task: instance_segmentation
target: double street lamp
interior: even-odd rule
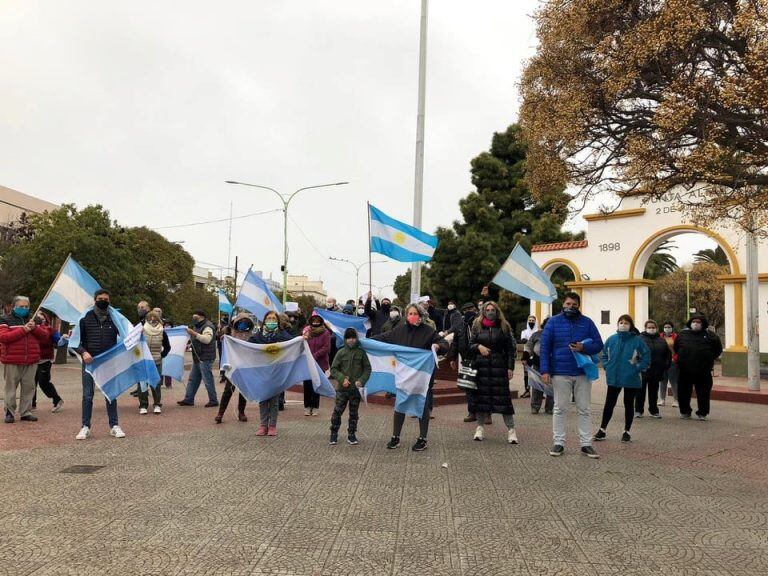
[[[365,265],[369,263],[368,259],[360,264],[356,264],[350,260],[346,259],[333,257],[329,257],[329,260],[351,264],[355,269],[355,299],[359,298],[359,273],[361,268]],[[370,265],[371,264],[384,263],[387,261],[381,260],[376,261],[370,261]],[[357,304],[355,307],[355,314],[357,314]]]
[[[345,185],[350,182],[340,182],[317,185],[309,186],[298,189],[289,195],[285,195],[270,187],[248,183],[233,181],[224,181],[228,184],[240,185],[253,187],[268,190],[276,194],[283,204],[284,222],[284,254],[282,270],[283,274],[283,288],[282,301],[284,305],[287,301],[287,287],[288,265],[288,208],[290,203],[297,194],[305,190],[325,187]]]

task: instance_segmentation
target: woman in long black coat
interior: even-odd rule
[[[477,390],[472,392],[469,404],[470,412],[476,413],[478,425],[473,439],[480,441],[484,440],[484,418],[492,413],[501,413],[508,430],[507,440],[511,444],[519,444],[514,425],[514,411],[508,382],[512,379],[516,356],[516,344],[511,327],[505,319],[501,310],[495,302],[485,302],[482,311],[471,327],[470,348],[476,354],[474,366],[477,370]]]

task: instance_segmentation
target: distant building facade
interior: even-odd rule
[[[306,296],[313,296],[317,302],[323,302],[327,296],[327,291],[324,290],[323,281],[310,279],[305,275],[295,275],[297,276],[288,275],[288,291],[293,297]]]

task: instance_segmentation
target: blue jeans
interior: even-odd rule
[[[212,370],[213,361],[200,361],[193,363],[192,369],[188,381],[184,400],[189,403],[194,403],[194,398],[203,379],[209,398],[209,402],[214,403],[218,402],[214,382],[214,378]]]
[[[91,421],[93,405],[93,399],[95,391],[95,384],[92,376],[85,371],[85,366],[83,366],[82,373],[82,385],[83,389],[82,400],[82,425],[91,428]],[[118,425],[118,420],[117,403],[116,399],[111,402],[105,398],[107,409],[109,424],[110,428]]]

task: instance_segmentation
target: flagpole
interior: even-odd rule
[[[427,22],[428,0],[422,0],[421,9],[420,43],[419,60],[419,79],[418,102],[416,147],[415,160],[414,207],[414,227],[421,229],[422,225],[423,172],[424,168],[424,142],[426,71],[427,47]],[[421,294],[421,262],[413,262],[411,276],[411,300]]]
[[[71,257],[71,252],[70,252],[62,265],[55,278],[45,295],[41,300],[38,305],[37,309],[32,317],[33,320],[39,312],[41,308],[42,303],[47,299],[56,283],[57,282]]]
[[[372,278],[372,263],[371,240],[371,231],[370,208],[370,202],[367,202],[368,222],[369,251],[368,265],[369,269],[369,290],[372,291],[372,285],[373,287]]]

